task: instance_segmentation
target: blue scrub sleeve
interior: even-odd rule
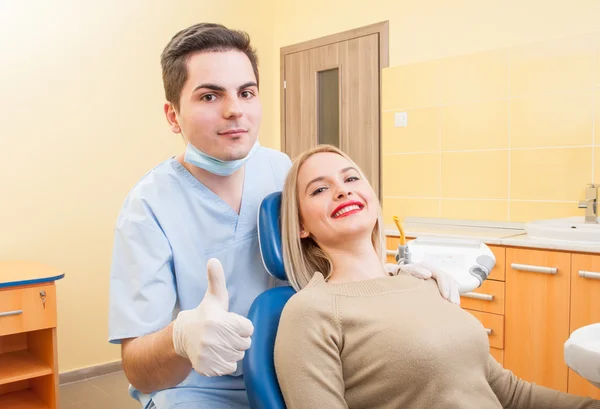
[[[150,219],[137,219],[120,217],[115,230],[113,254],[110,277],[109,316],[109,342],[117,344],[123,339],[142,336],[162,329],[172,321],[177,298],[172,259],[172,251],[168,240],[161,229]]]

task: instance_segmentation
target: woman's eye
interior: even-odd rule
[[[316,189],[311,195],[313,196],[318,194],[322,192],[327,189],[324,187],[323,187]]]
[[[347,178],[346,181],[348,182],[355,181],[359,180],[359,178],[355,176],[351,176]]]

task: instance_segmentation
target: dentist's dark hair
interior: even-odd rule
[[[257,84],[259,83],[258,60],[256,52],[250,44],[250,37],[246,32],[229,29],[222,25],[211,23],[198,23],[176,33],[164,49],[161,55],[162,76],[166,99],[174,105],[175,109],[179,111],[181,92],[188,76],[186,63],[190,56],[198,52],[215,52],[235,50],[243,52],[249,59],[253,69]]]

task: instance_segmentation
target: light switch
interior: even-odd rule
[[[394,117],[395,123],[395,127],[406,127],[407,125],[407,112],[395,112]]]

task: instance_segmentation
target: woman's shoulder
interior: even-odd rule
[[[282,313],[282,319],[296,317],[316,316],[323,313],[327,314],[331,314],[332,310],[332,305],[335,297],[327,291],[326,283],[322,274],[317,272],[306,286],[293,295],[287,302]]]

